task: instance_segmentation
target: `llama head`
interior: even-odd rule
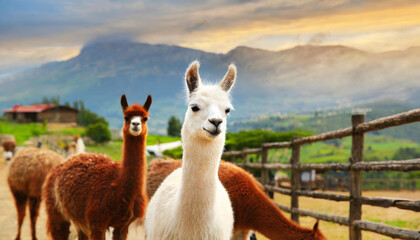
[[[121,104],[124,116],[124,122],[123,131],[124,135],[129,134],[133,136],[138,136],[147,134],[147,121],[149,117],[148,111],[152,102],[152,98],[149,94],[143,106],[136,104],[131,105],[133,106],[128,106],[127,100],[124,94],[121,97]]]
[[[182,129],[182,137],[191,136],[198,139],[203,139],[211,141],[215,139],[224,139],[226,131],[226,119],[229,111],[233,109],[229,96],[229,91],[233,85],[236,77],[236,67],[232,64],[230,65],[226,74],[221,82],[215,85],[205,85],[201,82],[198,70],[199,70],[199,61],[194,61],[187,70],[185,76],[188,99],[188,109],[186,113],[184,123]]]

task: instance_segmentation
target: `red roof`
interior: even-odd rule
[[[53,108],[57,105],[51,104],[39,104],[35,105],[23,106],[15,105],[12,109],[8,109],[3,112],[14,113],[16,113],[21,112],[19,113],[32,112],[42,112],[48,109]]]

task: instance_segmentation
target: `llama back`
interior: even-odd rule
[[[98,194],[105,193],[109,193],[110,191],[104,191],[104,189],[111,190],[115,187],[109,184],[104,180],[116,179],[119,166],[116,162],[108,158],[104,155],[92,154],[80,154],[71,157],[64,163],[54,170],[55,174],[50,177],[54,178],[53,192],[56,204],[60,209],[63,215],[68,219],[84,219],[86,211],[89,206],[87,204],[90,198],[96,198]],[[83,229],[86,222],[75,222],[78,227]],[[66,198],[66,202],[62,200]]]
[[[64,158],[60,155],[52,151],[38,148],[28,147],[17,152],[17,153],[12,159],[9,170],[8,179],[9,186],[15,190],[25,192],[29,196],[41,196],[42,186],[49,171],[64,161]]]

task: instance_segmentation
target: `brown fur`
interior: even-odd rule
[[[219,169],[219,177],[222,183],[227,190],[231,201],[234,213],[234,226],[235,232],[254,230],[262,234],[270,239],[281,240],[288,240],[292,239],[301,240],[322,240],[326,239],[322,234],[318,228],[318,223],[316,223],[313,229],[304,228],[287,219],[265,194],[262,187],[252,175],[231,163],[221,161]],[[151,198],[163,180],[173,171],[181,166],[181,160],[170,160],[154,159],[150,165],[147,180],[147,192],[150,198]]]
[[[14,153],[16,148],[16,142],[12,140],[7,140],[5,141],[4,141],[2,145],[5,152],[10,152]]]
[[[32,239],[36,239],[36,230],[35,226],[39,211],[39,207],[41,202],[41,198],[42,186],[46,177],[50,170],[64,161],[63,157],[53,151],[30,147],[20,150],[12,159],[9,170],[8,177],[8,184],[14,198],[18,216],[18,231],[16,239],[20,239],[21,231],[21,226],[24,219],[26,206],[28,205],[30,210],[31,227]]]
[[[124,94],[121,100],[125,119],[123,130],[124,139],[123,146],[122,163],[120,164],[103,155],[93,154],[81,154],[70,157],[66,162],[55,169],[50,174],[44,187],[44,192],[48,217],[47,226],[48,233],[52,239],[68,239],[70,222],[74,222],[78,229],[79,239],[105,240],[105,230],[110,227],[114,227],[113,240],[126,239],[129,224],[138,218],[143,218],[148,200],[145,188],[146,164],[145,147],[146,149],[147,125],[145,121],[141,121],[142,131],[139,136],[134,136],[129,133],[130,121],[132,116],[139,116],[143,119],[148,119],[148,113],[145,109],[149,108],[151,101],[150,94],[144,108],[139,105],[128,106]]]

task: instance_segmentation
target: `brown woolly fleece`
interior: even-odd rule
[[[7,140],[5,141],[4,141],[2,145],[4,150],[4,151],[9,152],[13,152],[14,154],[16,147],[16,142],[12,140]]]
[[[312,229],[303,228],[285,217],[269,198],[265,194],[261,185],[251,174],[229,162],[221,161],[218,174],[220,180],[228,192],[234,213],[234,226],[235,232],[240,231],[248,232],[250,230],[257,231],[270,239],[281,240],[324,240],[326,239],[318,228],[317,222]],[[181,166],[182,161],[170,159],[166,160],[160,159],[156,159],[151,162],[148,173],[147,180],[147,192],[150,198],[151,198],[164,179],[173,171]]]
[[[121,100],[125,121],[123,128],[123,145],[122,164],[117,163],[104,155],[94,154],[81,154],[70,157],[66,162],[54,169],[48,177],[44,189],[43,196],[45,197],[48,220],[47,221],[47,230],[50,237],[55,240],[62,239],[68,240],[70,221],[74,223],[78,231],[79,240],[89,239],[94,240],[104,240],[106,230],[110,227],[114,227],[113,236],[114,240],[126,239],[129,224],[138,218],[143,218],[148,200],[145,188],[146,166],[146,157],[145,153],[147,133],[147,126],[146,122],[151,101],[150,95],[143,106],[138,105],[128,106],[125,95],[122,95]],[[141,133],[137,136],[130,134],[130,128],[132,117],[141,117]]]
[[[36,240],[36,229],[35,227],[41,201],[42,186],[49,171],[64,161],[64,158],[60,155],[52,151],[48,150],[30,147],[20,150],[12,159],[9,170],[8,177],[8,184],[14,198],[18,216],[18,232],[16,238],[18,240],[20,239],[21,230],[21,226],[25,216],[26,205],[29,204],[30,211],[31,227],[32,238]]]

